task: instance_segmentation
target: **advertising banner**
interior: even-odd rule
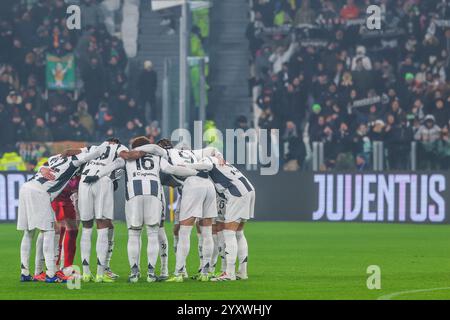
[[[281,172],[276,175],[268,176],[259,175],[259,171],[251,171],[244,173],[256,188],[256,198],[255,219],[273,221],[316,221],[341,222],[398,223],[437,224],[450,223],[449,211],[450,193],[447,182],[450,177],[450,172],[430,172],[354,173],[326,172],[322,173],[304,172]],[[0,172],[0,221],[16,221],[20,186],[32,175],[20,172]],[[125,192],[123,178],[119,183],[119,187],[115,194],[115,220],[124,220]]]

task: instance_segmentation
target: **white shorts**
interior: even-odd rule
[[[26,182],[21,188],[19,194],[19,200],[17,224],[17,230],[31,230],[38,229],[44,231],[50,231],[55,229],[55,215],[51,205],[50,196],[47,192],[38,190],[29,184],[35,182]]]
[[[104,177],[92,184],[80,182],[79,191],[78,207],[79,209],[81,221],[90,221],[94,219],[106,219],[113,220],[114,216],[114,190],[113,181],[108,177]]]
[[[183,185],[181,202],[180,207],[179,221],[183,221],[192,217],[201,218],[213,218],[217,217],[216,191],[212,182],[209,179],[194,176],[187,178]]]
[[[226,223],[239,221],[243,220],[245,221],[254,218],[255,195],[255,191],[251,191],[241,197],[237,197],[230,194],[229,191],[225,191],[225,195],[227,199],[226,204],[226,210],[224,216],[224,222]]]
[[[159,225],[161,221],[162,205],[161,200],[154,196],[148,195],[142,195],[140,196],[136,196],[126,202],[125,207],[125,211],[127,224],[128,228],[134,227],[135,228],[140,228],[145,225]]]

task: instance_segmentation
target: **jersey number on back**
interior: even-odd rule
[[[138,170],[152,170],[154,167],[154,163],[153,159],[149,156],[145,156],[141,158],[136,160],[136,166]]]

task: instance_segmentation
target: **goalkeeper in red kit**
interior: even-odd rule
[[[61,269],[57,273],[57,277],[65,278],[72,275],[72,268],[76,250],[76,244],[78,232],[79,219],[77,211],[77,196],[80,177],[77,175],[72,178],[60,195],[52,201],[52,208],[55,213],[56,222],[55,231],[55,258],[57,269]],[[37,251],[34,281],[45,281],[45,273],[43,269],[43,256],[41,260],[39,252],[42,247],[40,242],[41,240],[39,235],[36,245]],[[51,172],[46,173],[51,175]]]

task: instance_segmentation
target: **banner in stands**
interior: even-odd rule
[[[75,62],[75,58],[73,54],[69,54],[60,57],[55,55],[47,54],[46,59],[46,77],[47,89],[62,90],[67,90],[72,91],[76,89]]]
[[[450,193],[447,180],[450,180],[450,172],[362,173],[344,173],[282,172],[273,176],[261,176],[257,170],[245,173],[256,189],[256,200],[255,219],[260,220],[289,220],[312,221],[402,223],[431,223],[435,224],[450,223],[449,211]],[[28,178],[31,174],[12,172],[2,172],[0,176],[0,221],[15,221],[17,214],[19,188]],[[115,219],[124,220],[124,208],[125,200],[124,181],[120,181],[115,198]]]

